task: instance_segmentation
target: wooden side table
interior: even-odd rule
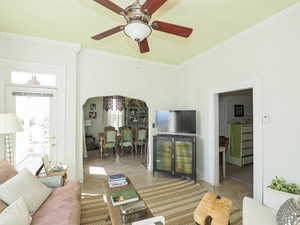
[[[67,175],[68,169],[69,168],[65,168],[64,170],[57,172],[49,172],[44,175],[40,175],[36,177],[38,178],[42,178],[54,176],[62,176],[63,178],[63,184],[64,186],[68,178],[68,173]]]
[[[51,172],[47,173],[47,176],[62,176],[63,178],[63,184],[65,184],[68,178],[68,173],[67,175],[68,169],[69,168],[64,169],[63,171],[57,172]]]

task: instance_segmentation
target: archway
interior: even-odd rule
[[[121,172],[125,174],[140,168],[143,165],[142,169],[147,170],[149,164],[148,143],[149,128],[148,109],[147,104],[143,101],[138,99],[122,96],[103,96],[89,98],[82,107],[83,113],[83,122],[82,126],[83,136],[83,159],[85,183],[89,183],[94,182],[95,177],[101,178],[107,175]],[[108,139],[108,130],[114,130],[116,135],[116,141],[112,144]],[[126,138],[128,135],[132,136],[132,140],[125,140]],[[142,135],[144,132],[145,136]]]

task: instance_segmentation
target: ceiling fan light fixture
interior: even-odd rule
[[[169,0],[133,0],[136,1],[124,9],[113,2],[115,0],[93,0],[101,5],[114,12],[119,15],[123,16],[126,21],[127,25],[120,25],[106,31],[90,37],[95,40],[100,40],[120,32],[123,31],[127,36],[136,41],[142,54],[150,51],[147,37],[151,36],[152,30],[153,30],[187,38],[190,36],[194,29],[187,27],[181,26],[161,21],[155,21],[150,24],[151,18],[154,13],[164,4]]]
[[[139,42],[143,41],[146,38],[152,33],[152,29],[151,28],[148,24],[144,23],[141,21],[132,21],[126,25],[124,29],[124,33],[131,38],[136,41]]]

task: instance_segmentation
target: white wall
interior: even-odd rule
[[[229,135],[229,124],[233,122],[244,123],[249,122],[247,123],[252,123],[253,119],[253,100],[252,96],[246,95],[240,95],[232,96],[220,95],[219,98],[219,135],[228,137]],[[237,105],[244,105],[244,116],[242,117],[235,117],[234,114],[234,106]]]
[[[155,120],[155,110],[162,109],[173,109],[177,108],[178,97],[177,86],[180,76],[177,72],[177,67],[162,64],[147,62],[140,60],[101,53],[100,51],[88,50],[82,50],[78,58],[78,67],[80,84],[79,88],[80,104],[79,112],[83,113],[82,107],[86,100],[92,97],[118,95],[143,100],[147,105],[149,109],[149,122],[150,126]],[[149,147],[150,151],[152,151],[152,141],[150,138]],[[79,155],[78,161],[80,164],[82,155],[80,152]],[[78,170],[78,174],[82,169],[82,165],[79,165]],[[149,136],[151,137],[153,132],[150,127]],[[151,163],[152,154],[150,154],[150,161]],[[80,120],[78,124],[82,124]]]
[[[92,122],[92,126],[85,127],[86,133],[86,134],[91,135],[98,141],[99,137],[99,133],[104,132],[104,128],[105,124],[104,125],[103,108],[103,97],[96,97],[98,98],[94,98],[88,99],[84,106],[84,116],[85,120],[91,120]],[[97,118],[95,119],[91,119],[89,118],[90,106],[92,104],[96,104],[96,110],[93,111],[97,112]]]
[[[233,87],[238,84],[258,80],[261,84],[263,92],[263,111],[271,117],[270,123],[263,126],[264,174],[264,185],[270,184],[272,177],[281,176],[292,182],[300,184],[300,165],[299,161],[300,155],[299,147],[300,113],[299,88],[300,78],[300,69],[299,65],[300,51],[300,4],[295,5],[258,25],[242,33],[186,63],[181,69],[180,73],[185,81],[182,85],[181,90],[184,94],[181,99],[181,105],[188,108],[195,107],[199,110],[199,116],[198,132],[200,136],[198,142],[198,165],[202,178],[213,183],[210,171],[213,165],[212,154],[209,150],[208,136],[210,128],[208,121],[210,117],[209,110],[212,104],[210,94],[213,89],[222,89],[226,87]]]

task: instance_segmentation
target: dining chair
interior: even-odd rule
[[[136,134],[135,142],[135,146],[136,152],[138,148],[140,145],[141,151],[141,156],[142,158],[144,151],[146,154],[147,150],[147,130],[144,128],[138,128]]]
[[[102,157],[104,150],[105,152],[110,149],[111,149],[116,151],[117,143],[117,132],[114,127],[110,126],[104,128],[104,142],[102,150],[101,157]]]
[[[124,152],[124,148],[130,148],[131,150],[132,155],[133,153],[133,133],[131,128],[127,127],[121,127],[120,130],[120,147],[122,150],[122,152]]]
[[[229,143],[229,138],[224,136],[219,136],[219,152],[222,153],[222,162],[223,176],[224,180],[226,177],[226,153],[228,149]]]

